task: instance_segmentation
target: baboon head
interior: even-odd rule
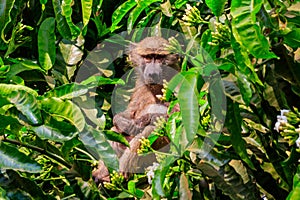
[[[178,61],[178,56],[174,54],[170,54],[170,52],[166,50],[166,45],[170,44],[167,40],[161,37],[147,37],[140,42],[131,44],[129,54],[129,58],[132,63],[137,71],[139,80],[143,83],[147,85],[158,84],[162,84],[163,79],[168,80],[174,76],[174,72],[170,75],[170,67],[177,71],[179,70]]]

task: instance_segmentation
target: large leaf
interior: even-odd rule
[[[236,153],[240,156],[242,160],[248,164],[252,169],[254,169],[254,165],[253,164],[248,156],[246,149],[246,144],[241,135],[242,131],[241,127],[242,125],[242,119],[240,115],[240,111],[237,103],[233,102],[233,101],[228,99],[228,106],[227,113],[226,126],[231,135],[231,141],[232,145],[235,150]]]
[[[148,1],[138,1],[138,3],[136,7],[131,11],[128,19],[127,30],[130,31],[131,31],[136,21],[142,12],[153,3],[156,2],[162,2],[162,0],[150,0]]]
[[[75,83],[71,83],[69,84],[65,84],[61,86],[54,88],[56,89],[51,90],[43,95],[47,98],[50,97],[57,97],[61,99],[70,99],[86,94],[88,91],[88,87],[86,86]]]
[[[291,47],[296,48],[300,47],[300,28],[294,28],[291,32],[284,36],[284,43],[285,43]]]
[[[104,162],[106,166],[117,171],[119,166],[117,156],[104,135],[101,131],[95,129],[89,126],[87,126],[87,127],[84,131],[80,133],[79,137],[82,142],[89,151],[95,158],[99,160],[100,159]]]
[[[237,200],[241,200],[245,199],[254,200],[259,199],[259,194],[257,190],[257,189],[252,181],[248,181],[247,183],[244,183],[242,178],[242,174],[237,173],[234,168],[229,165],[228,164],[219,168],[214,167],[214,166],[207,162],[201,162],[198,166],[201,171],[212,179],[219,189],[221,189],[223,193],[227,195],[232,199]],[[247,174],[244,175],[247,176]]]
[[[55,15],[55,19],[57,24],[57,28],[59,32],[63,37],[64,38],[68,39],[72,39],[71,29],[70,28],[67,23],[67,21],[65,17],[62,12],[62,4],[60,0],[52,0],[53,7]]]
[[[117,8],[112,15],[112,19],[111,32],[112,32],[119,28],[118,25],[125,16],[131,9],[137,5],[137,4],[136,0],[128,0],[130,1],[125,1],[122,5]]]
[[[180,199],[190,200],[192,199],[192,195],[191,191],[189,187],[189,183],[187,177],[183,172],[180,176],[180,178],[179,185],[180,185],[179,189]]]
[[[36,98],[31,94],[23,90],[18,90],[20,91],[14,91],[8,96],[7,96],[10,102],[14,104],[14,105],[32,124],[36,125],[41,124],[43,120],[42,119],[41,113],[38,106]]]
[[[5,144],[6,143],[1,142],[0,145],[0,168],[3,169],[11,169],[20,171],[24,172],[37,173],[41,172],[42,168],[38,163],[32,160],[24,154],[18,151],[18,149]]]
[[[63,134],[61,130],[55,128],[48,125],[40,125],[42,126],[32,127],[30,128],[42,139],[47,139],[59,142],[68,141],[72,139],[76,134],[72,132],[68,132],[67,134]]]
[[[9,79],[18,74],[24,71],[38,70],[39,71],[44,72],[44,71],[37,63],[30,60],[22,60],[21,62],[19,61],[15,64],[11,65],[9,72],[7,74],[7,79]]]
[[[72,21],[72,11],[73,13],[72,7],[73,1],[71,0],[64,0],[61,5],[62,13],[65,18],[68,25],[70,29],[71,33],[73,37],[77,37],[80,33],[80,29],[76,26],[74,24]]]
[[[154,177],[152,181],[152,194],[154,199],[160,199],[161,196],[165,196],[166,190],[165,192],[164,186],[164,182],[167,174],[170,168],[170,165],[177,159],[173,158],[175,157],[169,156],[163,160],[158,167],[154,172]]]
[[[41,25],[38,34],[38,42],[39,62],[43,69],[47,70],[51,69],[55,61],[56,56],[56,52],[55,41],[56,40],[55,33],[55,19],[52,17],[48,17],[50,18],[45,19]]]
[[[36,97],[38,96],[38,93],[34,90],[28,87],[20,85],[6,84],[0,84],[0,95],[5,96],[10,95],[12,92],[20,90],[23,90],[32,95]]]
[[[91,14],[92,10],[93,1],[91,0],[83,0],[82,2],[81,0],[82,12],[82,19],[83,23],[84,33],[83,35],[85,35],[87,25],[90,19]]]
[[[69,100],[64,101],[60,99],[55,97],[51,97],[51,98],[42,99],[41,101],[41,105],[42,109],[51,115],[55,117],[59,117],[64,119],[68,121],[75,126],[78,130],[78,131],[82,131],[84,128],[85,124],[85,120],[83,115],[81,111],[74,103]]]
[[[184,126],[185,132],[183,137],[185,137],[184,139],[188,142],[186,145],[190,144],[194,138],[197,132],[199,123],[199,111],[197,95],[197,74],[188,72],[184,74],[184,79],[181,85],[178,93],[178,97],[180,108],[180,110],[182,114],[182,122]]]
[[[80,36],[77,39],[75,45],[73,42],[66,40],[62,40],[59,44],[59,49],[62,55],[64,62],[68,65],[75,65],[82,59],[83,53],[82,49],[80,48],[83,44],[84,42],[84,38]],[[70,75],[69,76],[70,78]]]
[[[8,43],[8,41],[6,41],[5,34],[5,30],[7,26],[11,21],[11,16],[10,16],[12,8],[13,8],[15,1],[16,0],[10,0],[12,1],[6,0],[8,1],[1,1],[0,4],[1,11],[0,16],[0,22],[1,38],[4,42]]]
[[[214,15],[219,16],[223,13],[225,5],[227,1],[228,0],[205,0],[205,2],[209,8],[210,8]]]
[[[231,4],[232,25],[232,29],[235,39],[253,55],[258,58],[276,58],[276,55],[270,51],[270,46],[266,37],[262,34],[261,29],[256,22],[256,15],[259,11],[263,2],[254,0],[233,0]]]

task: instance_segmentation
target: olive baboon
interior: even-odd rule
[[[137,149],[139,148],[141,138],[147,138],[154,129],[155,128],[154,123],[158,117],[167,117],[168,104],[161,101],[158,97],[158,95],[162,95],[163,79],[168,81],[179,71],[178,56],[174,54],[170,54],[165,48],[168,43],[168,41],[160,37],[148,37],[137,43],[131,44],[129,51],[129,58],[134,68],[137,78],[133,94],[131,96],[129,104],[125,111],[114,116],[113,121],[114,127],[111,129],[121,134],[125,135],[130,142],[130,148],[127,148],[112,141],[112,145],[120,159],[119,160],[119,169],[125,176],[125,177],[134,172],[142,172],[143,168],[149,165],[155,160],[151,158],[145,159],[149,162],[145,162],[137,153]],[[103,173],[100,177],[98,169],[98,174],[94,173],[94,177],[98,178],[103,176]]]

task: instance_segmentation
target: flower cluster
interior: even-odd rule
[[[140,146],[138,150],[137,151],[138,154],[142,154],[147,153],[151,151],[152,151],[151,144],[150,145],[150,140],[147,138],[142,137],[139,141],[140,141]]]
[[[299,109],[294,108],[294,112],[289,110],[281,110],[281,114],[277,116],[277,121],[275,124],[274,130],[275,130],[281,134],[284,138],[284,139],[288,141],[289,145],[291,145],[296,144],[299,149],[300,147],[300,114],[298,110]]]
[[[222,44],[224,46],[229,45],[230,43],[231,33],[229,27],[221,23],[217,22],[214,23],[215,27],[215,31],[211,33],[212,35],[212,41],[208,43],[213,46],[214,46]]]
[[[115,171],[113,171],[111,175],[111,182],[104,182],[104,187],[110,190],[117,190],[121,191],[120,186],[122,189],[122,184],[124,181],[124,176],[122,174]]]
[[[198,8],[194,6],[192,7],[191,5],[187,4],[187,8],[185,9],[185,13],[182,19],[188,27],[189,26],[196,26],[201,24],[208,23],[202,19],[200,13],[199,9]]]

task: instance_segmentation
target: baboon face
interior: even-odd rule
[[[130,59],[135,67],[139,77],[143,83],[147,85],[158,84],[162,84],[163,79],[169,80],[174,74],[170,74],[170,67],[178,71],[178,56],[171,54],[165,49],[167,44],[169,44],[168,41],[160,37],[148,37],[136,44],[133,44],[132,48],[130,52]]]

